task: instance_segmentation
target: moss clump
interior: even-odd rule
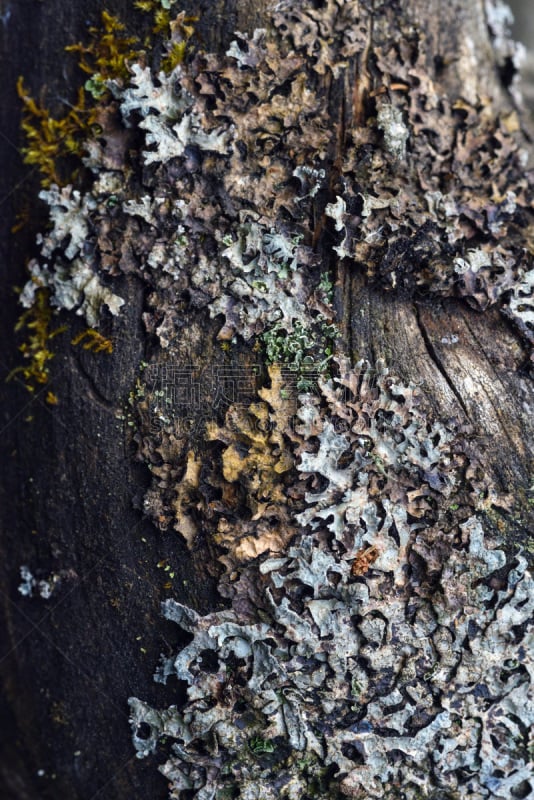
[[[103,352],[111,354],[113,350],[113,344],[111,340],[105,337],[93,328],[87,328],[70,341],[72,345],[82,344],[83,349],[98,353]]]
[[[166,54],[161,61],[161,69],[166,73],[170,73],[177,66],[183,62],[189,49],[189,41],[195,32],[194,23],[199,20],[197,16],[186,15],[183,11],[177,15],[173,10],[177,0],[136,0],[134,7],[153,16],[153,23],[152,33],[164,37]]]
[[[104,10],[101,17],[101,26],[89,28],[90,40],[88,45],[77,43],[66,47],[64,51],[79,53],[79,68],[91,77],[78,90],[76,101],[68,108],[63,116],[54,117],[46,106],[32,97],[21,75],[17,83],[17,92],[24,105],[23,116],[21,126],[26,142],[22,149],[24,163],[38,167],[41,175],[41,184],[46,189],[54,183],[61,186],[75,179],[80,162],[85,152],[87,139],[91,137],[97,122],[99,105],[109,93],[106,82],[110,80],[125,80],[128,76],[127,61],[139,54],[138,38],[123,36],[124,25],[115,17]]]
[[[50,341],[58,335],[66,330],[65,326],[52,328],[53,311],[49,304],[49,291],[41,288],[36,291],[34,305],[23,313],[16,324],[15,331],[25,330],[27,337],[26,341],[21,344],[19,349],[27,363],[13,369],[8,375],[7,380],[11,380],[14,376],[22,374],[26,389],[33,393],[38,387],[47,383],[49,379],[49,364],[54,355],[49,346]],[[57,398],[52,392],[47,392],[46,401],[53,406],[57,403]]]
[[[103,10],[101,18],[101,26],[89,28],[90,40],[88,44],[76,43],[65,48],[66,52],[74,52],[79,54],[79,66],[82,71],[91,76],[86,82],[84,88],[98,101],[108,92],[107,81],[113,80],[126,81],[129,75],[128,62],[139,55],[139,38],[124,35],[125,25],[115,16]]]
[[[79,88],[76,102],[63,116],[56,118],[51,116],[49,109],[32,98],[22,76],[17,81],[17,92],[24,105],[21,127],[27,143],[21,148],[24,164],[38,167],[41,177],[41,185],[46,189],[53,184],[62,185],[66,184],[64,164],[74,157],[80,159],[83,153],[85,140],[90,132],[94,119],[86,104],[86,95],[83,87]]]

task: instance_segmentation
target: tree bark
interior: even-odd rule
[[[210,519],[195,520],[192,548],[169,522],[169,489],[183,480],[188,452],[183,446],[175,463],[165,450],[158,484],[138,455],[149,461],[151,419],[136,388],[141,362],[191,364],[205,373],[221,362],[220,318],[210,319],[205,308],[178,299],[183,317],[169,348],[161,350],[154,332],[146,333],[142,316],[153,313],[142,276],[133,270],[115,276],[112,290],[127,301],[118,315],[104,320],[115,347],[109,357],[71,346],[70,339],[85,326],[64,310],[58,319],[72,324],[72,335],[58,337],[50,382],[29,396],[18,379],[1,386],[4,399],[1,445],[5,465],[1,506],[2,700],[0,782],[3,797],[15,800],[167,797],[167,785],[151,761],[135,758],[128,721],[128,698],[133,695],[158,708],[185,700],[185,684],[175,679],[171,690],[152,679],[161,652],[168,658],[192,638],[160,613],[160,602],[170,597],[204,615],[221,609],[227,601],[218,594],[220,549],[210,537]],[[406,96],[405,118],[426,74],[440,98],[495,119],[514,113],[509,62],[497,64],[483,2],[411,2],[361,5],[362,43],[338,71],[308,71],[305,81],[327,110],[333,137],[325,153],[326,184],[310,207],[310,249],[333,276],[335,314],[342,332],[337,347],[354,363],[384,361],[403,384],[418,384],[427,417],[465,432],[469,457],[481,474],[474,482],[484,502],[498,499],[487,521],[511,562],[519,544],[532,558],[532,411],[534,395],[526,340],[496,302],[484,304],[446,290],[429,291],[399,270],[398,286],[390,286],[375,261],[339,256],[340,234],[327,212],[347,183],[344,161],[360,131],[377,115],[383,97]],[[45,210],[34,209],[38,175],[22,165],[18,151],[20,107],[15,91],[17,75],[24,74],[35,97],[44,85],[53,102],[72,101],[73,72],[62,48],[86,35],[87,20],[96,25],[99,11],[91,0],[70,7],[55,0],[27,1],[5,6],[2,17],[2,62],[6,99],[2,108],[2,156],[5,185],[2,220],[3,302],[4,378],[20,361],[13,329],[20,312],[12,287],[25,284],[25,261],[36,255],[35,234],[46,227]],[[199,17],[198,36],[203,52],[223,55],[238,30],[250,36],[256,27],[271,27],[271,8],[264,2],[202,2],[180,6]],[[17,592],[22,564],[39,580],[60,580],[47,601],[34,583],[31,599]],[[228,363],[248,370],[258,355],[239,339]],[[413,61],[401,75],[380,72],[392,48]],[[144,34],[141,23],[131,22],[130,2],[111,0],[106,6]],[[418,135],[424,140],[437,117],[421,105]],[[30,207],[30,223],[14,237],[9,233],[17,214]],[[532,221],[525,210],[517,241],[532,241]],[[195,455],[209,458],[212,446],[195,433]],[[59,396],[59,406],[46,405],[45,396],[50,389]],[[410,192],[417,169],[404,173]],[[158,506],[153,493],[167,481]],[[163,519],[159,531],[154,524],[158,507]],[[148,490],[152,506],[142,514]],[[410,32],[418,31],[417,45],[409,40]],[[367,179],[354,168],[361,186]],[[378,194],[371,181],[365,191]],[[177,573],[169,590],[169,572]]]

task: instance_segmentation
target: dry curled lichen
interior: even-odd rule
[[[224,413],[224,424],[219,424],[211,414],[201,423],[197,441],[193,444],[187,432],[178,430],[171,418],[159,433],[146,437],[146,420],[153,419],[158,412],[154,402],[160,399],[153,387],[144,383],[143,398],[137,402],[139,425],[138,437],[140,454],[150,465],[154,487],[145,495],[144,512],[161,528],[172,527],[182,535],[191,549],[197,545],[202,532],[224,549],[219,561],[227,566],[227,578],[236,566],[252,560],[264,552],[282,552],[296,530],[290,519],[291,513],[299,507],[297,499],[287,495],[295,478],[295,460],[286,434],[290,430],[293,405],[286,393],[285,380],[278,367],[272,366],[268,372],[272,386],[261,388],[249,403],[229,403]]]

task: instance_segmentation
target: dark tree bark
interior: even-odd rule
[[[204,614],[221,606],[216,571],[206,564],[218,557],[215,545],[202,539],[191,551],[173,528],[160,531],[140,511],[151,478],[144,464],[135,460],[136,446],[122,417],[139,375],[139,363],[157,358],[156,345],[143,326],[147,289],[133,272],[119,277],[113,287],[127,301],[118,317],[106,320],[116,346],[106,358],[69,346],[70,336],[58,338],[50,383],[30,397],[19,380],[1,386],[4,402],[0,423],[3,472],[1,511],[2,676],[0,786],[2,797],[13,799],[117,800],[134,797],[166,798],[166,783],[149,762],[134,758],[126,702],[132,694],[157,707],[169,705],[168,689],[152,681],[160,653],[169,655],[187,640],[177,627],[160,616],[160,602],[169,596],[163,562],[178,564],[184,580],[173,585],[172,597]],[[461,297],[413,291],[413,286],[390,288],[331,251],[333,232],[325,233],[318,221],[314,246],[336,279],[335,308],[342,332],[340,348],[354,361],[385,359],[394,374],[421,386],[429,414],[472,430],[477,457],[497,496],[514,495],[512,509],[494,517],[509,555],[520,545],[532,550],[529,526],[532,522],[532,413],[534,397],[526,342],[495,304],[481,311]],[[37,207],[38,175],[20,162],[20,103],[14,90],[19,73],[25,75],[35,97],[44,85],[54,104],[69,101],[73,75],[63,47],[85,37],[87,22],[96,23],[101,8],[91,0],[70,5],[54,0],[28,0],[3,7],[1,64],[4,82],[0,150],[5,178],[1,220],[3,278],[2,377],[20,362],[13,330],[19,314],[13,287],[25,283],[25,262],[36,253],[35,234],[46,225],[45,213]],[[509,76],[496,63],[482,2],[412,2],[398,4],[405,32],[411,20],[425,31],[428,74],[451,103],[491,97],[491,115],[512,113]],[[322,198],[321,216],[339,192],[340,168],[350,131],[372,114],[369,108],[382,91],[372,52],[398,35],[385,27],[390,17],[377,14],[366,49],[355,56],[340,78],[312,77],[340,137],[326,158],[330,171],[328,197]],[[199,15],[198,32],[204,51],[224,54],[236,30],[250,33],[269,19],[270,11],[262,1],[241,2],[183,2],[183,9]],[[172,357],[206,367],[221,359],[216,337],[221,325],[191,306]],[[61,584],[48,601],[19,595],[21,565],[27,565],[38,579],[60,574]],[[9,234],[18,212],[30,207],[30,223],[16,236]],[[127,0],[110,0],[106,8],[127,20],[131,15]],[[237,355],[243,365],[255,358],[244,345]],[[59,394],[57,408],[44,403],[49,389]],[[178,697],[184,690],[177,682],[173,687]]]
[[[156,629],[163,573],[155,565],[180,546],[172,532],[156,541],[151,527],[132,506],[132,498],[142,493],[147,477],[133,461],[116,415],[123,407],[146,347],[140,321],[143,288],[134,280],[124,287],[131,300],[131,311],[114,334],[117,342],[111,363],[84,363],[60,348],[55,364],[63,398],[62,414],[51,414],[40,393],[32,399],[17,382],[1,385],[4,402],[2,420],[2,723],[1,792],[5,798],[113,798],[137,796],[166,797],[165,779],[133,757],[126,699],[137,692],[156,701],[158,693],[152,677],[159,655],[176,636],[170,625]],[[3,196],[2,212],[3,316],[3,379],[18,362],[13,330],[19,313],[13,287],[23,283],[25,262],[34,249],[35,234],[43,225],[42,209],[34,211],[39,175],[23,165],[19,153],[21,104],[16,95],[16,80],[23,73],[36,97],[44,86],[56,112],[64,100],[74,101],[70,88],[76,60],[64,54],[65,45],[87,37],[87,24],[98,24],[101,7],[93,1],[71,4],[31,1],[5,5],[2,21],[2,65],[4,100],[1,111]],[[208,49],[220,50],[227,46],[234,30],[256,25],[258,14],[253,5],[195,3],[192,12],[200,12],[202,36]],[[39,564],[45,574],[59,563],[70,575],[56,604],[19,605],[19,568],[22,563]],[[190,581],[191,605],[206,610],[212,601],[214,584]],[[30,224],[15,237],[9,231],[27,202],[32,210]],[[127,20],[130,14],[130,3],[111,0],[105,8]]]

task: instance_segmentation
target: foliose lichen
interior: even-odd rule
[[[532,790],[527,733],[532,722],[532,581],[520,551],[509,561],[484,526],[484,510],[501,500],[477,467],[466,432],[432,420],[417,389],[392,378],[382,362],[352,366],[322,349],[334,316],[323,276],[335,258],[388,291],[462,298],[479,311],[494,305],[510,318],[525,341],[532,338],[531,182],[515,135],[519,124],[515,114],[495,114],[488,98],[447,98],[430,69],[424,30],[392,3],[381,7],[381,25],[373,32],[374,11],[354,0],[292,3],[279,2],[268,30],[237,36],[224,57],[198,52],[192,59],[154,66],[140,58],[129,61],[129,76],[101,77],[100,133],[86,142],[85,167],[94,175],[88,190],[50,187],[44,198],[51,207],[51,227],[21,298],[29,306],[45,287],[57,308],[76,309],[95,327],[102,304],[118,314],[123,299],[112,290],[116,277],[135,274],[147,287],[146,329],[170,355],[190,310],[220,318],[219,339],[262,344],[267,351],[296,353],[329,360],[316,389],[289,403],[283,371],[271,366],[258,393],[200,426],[195,443],[160,409],[161,428],[148,434],[149,392],[141,385],[134,401],[140,420],[135,440],[153,475],[143,509],[161,527],[173,526],[193,548],[201,532],[220,547],[219,590],[229,607],[204,615],[167,599],[163,613],[193,637],[189,645],[160,665],[158,681],[174,676],[188,685],[185,703],[158,711],[137,698],[130,699],[134,743],[141,757],[154,751],[163,737],[175,741],[163,769],[173,798],[311,798],[525,797]],[[334,101],[352,81],[355,102],[338,117]],[[167,53],[182,34],[184,19],[170,31]],[[398,41],[380,33],[399,29]]]
[[[53,262],[39,268],[37,279],[52,289],[53,300],[60,308],[78,306],[92,327],[103,302],[116,314],[121,302],[100,278],[134,271],[153,289],[144,323],[167,348],[183,322],[178,298],[188,292],[192,306],[226,318],[220,336],[231,338],[237,331],[246,341],[277,325],[291,333],[296,325],[308,330],[331,321],[332,313],[316,292],[320,271],[312,219],[324,212],[333,219],[334,252],[387,289],[461,297],[480,310],[497,303],[522,333],[531,335],[531,324],[519,307],[512,289],[520,284],[527,287],[531,256],[524,234],[530,216],[529,181],[522,152],[513,137],[519,126],[515,114],[495,116],[487,99],[446,98],[428,69],[423,34],[413,22],[400,50],[379,39],[373,46],[374,92],[361,75],[368,110],[365,119],[351,118],[332,126],[331,111],[324,99],[325,82],[350,74],[352,59],[368,58],[372,13],[352,1],[331,2],[319,7],[279,3],[269,32],[257,30],[251,39],[239,35],[222,58],[201,52],[169,71],[154,69],[143,59],[121,57],[122,70],[115,76],[100,75],[107,93],[98,108],[99,135],[86,140],[86,165],[95,175],[93,187],[82,194],[69,187],[42,196],[51,208],[52,233],[42,239],[42,255]],[[183,12],[168,41],[186,36]],[[125,155],[134,139],[139,157],[135,168]],[[30,302],[34,284],[27,285],[22,298]],[[52,259],[51,245],[60,247]],[[342,153],[336,153],[342,133]]]
[[[125,301],[102,283],[94,266],[94,260],[85,247],[89,231],[88,215],[97,205],[91,194],[85,194],[82,199],[79,191],[73,190],[70,186],[60,190],[54,185],[48,190],[43,190],[39,196],[50,204],[50,218],[53,226],[47,235],[38,237],[43,259],[49,259],[59,250],[62,255],[53,258],[53,265],[39,263],[37,259],[30,261],[29,268],[31,278],[24,287],[20,295],[20,303],[27,309],[34,305],[36,291],[44,288],[50,291],[50,303],[53,307],[69,310],[75,309],[76,314],[84,316],[89,326],[98,325],[101,307],[105,304],[113,316],[117,314]]]
[[[30,569],[27,565],[20,566],[20,574],[21,582],[18,587],[19,593],[26,597],[33,597],[36,592],[42,599],[47,600],[51,597],[54,591],[61,582],[62,575],[53,573],[46,578],[38,579],[33,575]]]
[[[498,66],[505,84],[510,90],[519,106],[522,104],[522,99],[520,81],[520,68],[526,56],[526,50],[523,44],[514,40],[511,34],[511,29],[514,22],[514,15],[509,5],[501,0],[485,0],[484,4],[486,15],[487,24],[490,32]]]
[[[534,586],[521,554],[508,566],[504,554],[485,536],[480,515],[451,515],[450,507],[466,506],[462,463],[455,452],[455,432],[427,421],[416,387],[398,384],[381,364],[351,369],[341,361],[337,377],[320,384],[320,394],[299,397],[298,424],[275,435],[293,455],[299,475],[292,495],[302,511],[288,515],[292,538],[284,550],[271,540],[268,552],[240,552],[236,545],[223,560],[226,570],[219,587],[232,603],[228,609],[202,616],[171,599],[163,603],[163,614],[194,638],[174,657],[164,659],[155,679],[165,682],[172,675],[187,684],[187,700],[160,712],[134,697],[130,701],[134,743],[141,758],[154,751],[162,737],[173,740],[170,757],[161,770],[169,780],[170,797],[179,798],[185,789],[200,798],[234,796],[253,798],[354,797],[419,798],[435,791],[468,798],[523,796],[530,779],[528,731],[534,720],[531,637]],[[353,563],[370,546],[377,552],[367,570],[354,572]],[[241,465],[250,473],[257,471],[249,456]],[[258,741],[270,743],[258,754],[250,744]],[[258,514],[250,524],[260,529],[262,518]]]

